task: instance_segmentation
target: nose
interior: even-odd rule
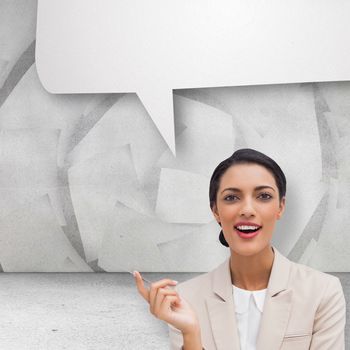
[[[251,217],[253,214],[253,217],[256,213],[255,208],[253,204],[253,200],[248,198],[246,199],[245,199],[241,202],[240,215],[240,216]]]

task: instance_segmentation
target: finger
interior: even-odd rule
[[[149,290],[144,286],[144,282],[143,282],[141,274],[137,271],[134,271],[133,274],[135,278],[136,285],[139,293],[148,303],[150,300]]]
[[[151,307],[151,312],[155,314],[156,315],[159,313],[160,307],[163,301],[166,296],[176,296],[179,300],[179,296],[177,292],[173,290],[165,288],[159,288],[156,295],[154,302],[155,303],[150,303]]]
[[[154,304],[158,288],[163,288],[169,285],[172,286],[176,285],[177,283],[178,282],[171,279],[162,279],[151,284],[149,294],[149,301],[151,306],[151,310],[153,310],[154,306]]]
[[[173,311],[173,306],[177,306],[175,305],[179,302],[177,296],[168,295],[164,297],[163,301],[160,306],[159,314],[159,318],[163,319],[165,321],[170,320],[171,314]]]

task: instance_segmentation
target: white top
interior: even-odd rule
[[[256,343],[264,302],[267,289],[264,289],[255,291],[251,291],[239,288],[233,285],[233,290],[236,316],[240,338],[241,350],[256,350]]]

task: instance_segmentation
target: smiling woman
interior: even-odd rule
[[[292,261],[281,254],[271,243],[276,221],[281,218],[285,209],[286,181],[284,173],[275,161],[266,155],[253,149],[239,149],[216,167],[210,181],[209,197],[211,210],[221,228],[219,239],[221,243],[230,249],[230,257],[214,270],[179,284],[169,279],[164,279],[153,283],[149,289],[145,288],[141,276],[138,272],[134,273],[136,284],[139,292],[149,304],[151,313],[156,317],[168,323],[172,350],[194,350],[199,349],[216,350],[274,350],[281,349],[316,350],[345,349],[344,331],[345,327],[346,307],[343,291],[339,278]]]
[[[211,179],[209,193],[210,206],[217,221],[222,228],[219,238],[222,244],[233,249],[235,253],[245,256],[249,253],[249,249],[260,250],[268,244],[271,239],[276,221],[282,216],[285,207],[286,179],[283,172],[276,162],[262,153],[247,149],[234,152],[232,156],[220,163],[215,170]],[[257,227],[261,227],[255,232],[249,233]],[[249,239],[256,236],[260,236],[253,240]]]

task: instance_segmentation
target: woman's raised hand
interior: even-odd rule
[[[151,284],[150,289],[146,288],[139,272],[135,271],[134,274],[137,288],[140,294],[149,304],[151,313],[156,317],[170,324],[181,331],[184,335],[193,333],[200,327],[195,313],[188,303],[173,289],[168,286],[175,286],[177,282],[170,279],[162,279]]]

